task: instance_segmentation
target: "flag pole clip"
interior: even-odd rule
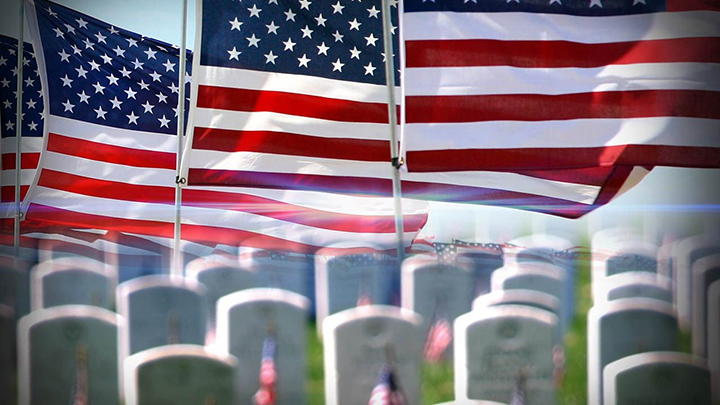
[[[176,176],[176,178],[175,183],[178,184],[182,184],[180,185],[186,184],[186,180],[185,178],[180,176]]]
[[[394,168],[399,169],[403,164],[404,166],[404,159],[400,157],[394,157],[392,158],[391,159],[391,163]]]

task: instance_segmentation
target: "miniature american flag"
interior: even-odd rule
[[[277,371],[275,365],[276,340],[272,337],[267,337],[263,343],[262,356],[259,378],[260,387],[254,398],[254,405],[274,405],[276,402],[276,395]]]

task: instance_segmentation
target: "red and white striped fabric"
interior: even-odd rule
[[[173,234],[177,144],[172,125],[178,122],[172,115],[172,99],[177,100],[177,53],[166,44],[122,30],[90,17],[52,3],[36,0],[27,4],[31,35],[35,38],[38,59],[50,109],[46,122],[47,144],[40,161],[41,175],[29,194],[26,217],[36,224],[73,228],[97,228],[145,237],[162,244],[172,240]],[[397,245],[394,227],[394,210],[390,198],[352,197],[313,192],[211,187],[190,187],[183,190],[182,209],[182,237],[185,241],[212,248],[219,244],[231,245],[250,244],[259,248],[309,253],[329,244],[342,241],[353,247],[377,245],[392,251]],[[408,245],[427,219],[427,203],[409,201],[404,204],[405,222],[404,244]],[[77,43],[90,43],[91,47],[79,49]],[[160,108],[169,108],[168,114],[159,114]],[[85,107],[88,98],[97,104]],[[102,73],[92,67],[103,64]]]
[[[439,362],[442,358],[447,348],[452,342],[453,338],[452,333],[452,326],[447,318],[441,317],[434,322],[429,331],[426,342],[424,353],[425,358],[428,362],[435,363]]]
[[[405,119],[403,142],[409,172],[459,172],[485,170],[511,171],[610,167],[618,165],[720,167],[720,113],[713,106],[720,104],[720,6],[717,1],[691,0],[646,1],[568,0],[536,3],[441,0],[435,2],[405,0],[402,26],[405,43],[404,93]]]

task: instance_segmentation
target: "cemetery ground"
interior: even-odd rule
[[[587,403],[587,314],[592,305],[590,264],[586,263],[579,264],[575,286],[576,310],[572,324],[564,338],[566,363],[565,373],[563,383],[559,390],[558,399],[560,404],[569,405],[583,405]],[[423,401],[421,405],[431,405],[454,400],[454,376],[452,364],[447,362],[436,364],[425,363],[422,372],[421,393]],[[311,405],[325,405],[324,393],[323,348],[318,338],[316,326],[313,322],[308,327],[307,377],[306,381],[307,403]],[[680,352],[691,353],[691,342],[689,334],[684,333],[681,337],[681,342]]]

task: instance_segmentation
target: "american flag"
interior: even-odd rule
[[[2,155],[2,165],[0,175],[0,218],[11,218],[14,214],[14,204],[7,204],[15,201],[15,188],[16,138],[17,124],[16,120],[18,71],[17,67],[18,49],[18,40],[0,35],[0,131],[2,138],[0,145],[0,151]],[[21,200],[25,197],[28,189],[33,180],[42,148],[43,122],[43,104],[41,86],[37,64],[31,43],[24,43],[23,48],[23,86],[21,148]]]
[[[451,172],[448,176],[475,170],[534,170],[583,168],[598,171],[622,165],[705,167],[720,166],[720,113],[713,106],[720,102],[720,3],[709,0],[404,0],[403,30],[406,54],[404,75],[406,120],[403,142],[409,172]]]
[[[404,405],[405,403],[402,393],[399,388],[395,374],[391,368],[385,365],[381,369],[379,373],[374,387],[371,393],[371,397],[369,401],[368,405]]]
[[[276,395],[277,371],[275,365],[275,354],[277,342],[273,337],[268,336],[263,343],[261,364],[259,378],[260,388],[253,398],[254,405],[274,405],[276,402]]]
[[[427,338],[424,353],[426,360],[432,363],[436,363],[440,361],[448,347],[451,343],[453,339],[452,334],[452,326],[446,317],[439,317],[433,324],[430,329]]]
[[[389,133],[387,111],[387,90],[382,72],[384,58],[381,1],[246,0],[239,3],[222,0],[204,0],[202,4],[200,56],[195,72],[198,90],[190,125],[191,144],[184,165],[190,185],[223,186],[251,186],[298,190],[317,190],[354,194],[392,196]],[[634,169],[609,167],[559,171],[528,171],[515,173],[480,171],[457,173],[401,173],[403,196],[417,199],[464,202],[508,206],[575,217],[605,203],[623,188]],[[397,33],[396,2],[391,2],[393,32]]]
[[[179,65],[178,50],[171,45],[127,31],[78,12],[44,0],[27,2],[30,31],[38,50],[40,74],[49,103],[47,148],[41,154],[39,184],[30,191],[26,225],[45,226],[49,224],[71,228],[101,228],[147,238],[152,242],[170,246],[173,234],[177,142],[176,138]],[[203,252],[203,246],[250,244],[263,248],[308,253],[335,241],[347,241],[352,246],[366,246],[369,240],[390,250],[396,247],[393,206],[389,199],[372,197],[354,198],[310,192],[211,187],[190,187],[183,190],[182,236],[187,246]],[[406,238],[408,243],[427,219],[427,204],[420,202],[406,204]],[[187,74],[185,84],[187,90],[192,77]]]

